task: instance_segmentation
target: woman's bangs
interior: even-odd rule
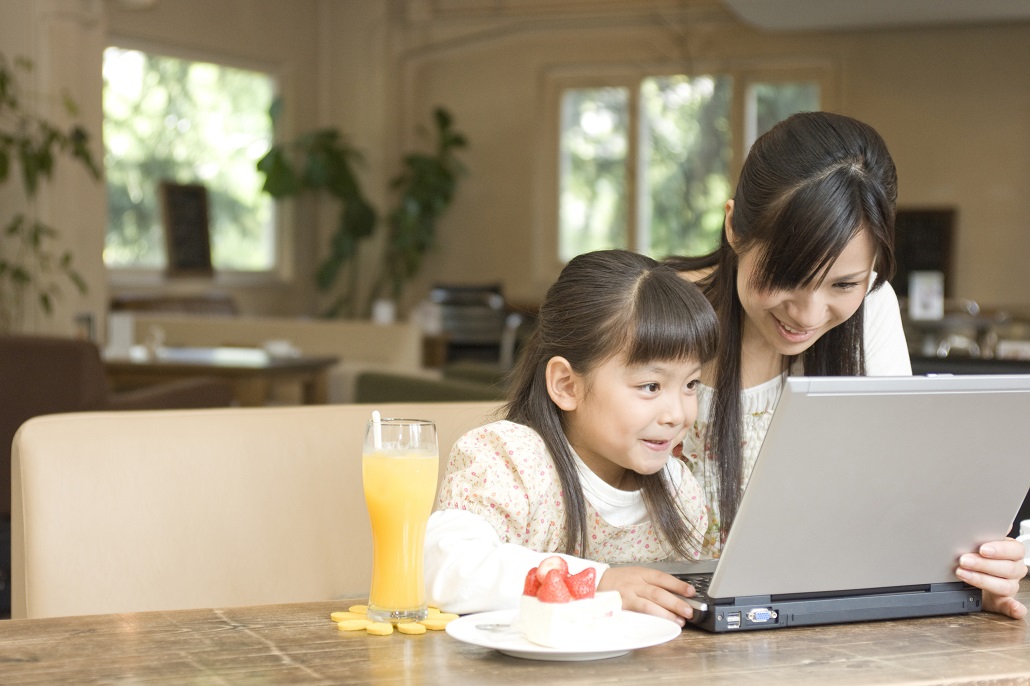
[[[760,258],[761,268],[755,271],[753,287],[759,290],[790,290],[807,286],[821,281],[832,264],[860,230],[865,220],[861,211],[860,191],[856,188],[850,174],[841,169],[818,182],[800,187],[781,206],[779,212],[770,218],[773,225],[760,232],[770,238],[755,248],[762,251]]]

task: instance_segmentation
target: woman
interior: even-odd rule
[[[683,445],[683,457],[705,489],[710,509],[706,552],[716,557],[735,516],[742,492],[767,429],[786,374],[829,375],[910,375],[911,370],[897,299],[887,280],[894,272],[894,222],[897,185],[895,166],[880,135],[868,125],[841,115],[819,112],[793,115],[757,140],[749,152],[733,199],[726,202],[724,232],[718,250],[698,258],[669,258],[669,262],[702,288],[720,317],[720,355],[703,370],[699,399],[699,416]],[[1026,570],[1022,545],[1012,539],[983,544],[978,551],[961,556],[957,576],[984,591],[984,608],[1020,619],[1027,609],[1013,597]]]

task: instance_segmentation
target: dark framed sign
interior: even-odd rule
[[[213,274],[210,244],[208,195],[206,187],[200,184],[181,184],[169,182],[161,182],[160,189],[163,223],[166,241],[167,273],[171,276],[209,276]]]
[[[953,288],[952,253],[956,220],[956,209],[949,207],[935,208],[898,208],[896,216],[895,251],[897,266],[895,276],[890,282],[900,297],[908,296],[909,287],[909,275],[915,271],[940,271],[944,276],[944,297],[951,297]]]

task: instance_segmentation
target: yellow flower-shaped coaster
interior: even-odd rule
[[[352,605],[345,611],[332,612],[330,616],[331,620],[336,623],[339,630],[349,632],[364,630],[370,635],[385,636],[394,633],[394,625],[388,622],[374,622],[367,618],[367,605]],[[447,623],[458,618],[458,614],[442,612],[439,608],[429,607],[426,619],[419,622],[413,622],[397,623],[396,628],[399,633],[410,635],[423,635],[427,630],[440,631],[445,629]]]

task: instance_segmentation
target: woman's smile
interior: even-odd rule
[[[773,316],[777,323],[780,335],[790,343],[796,344],[808,341],[816,332],[816,328],[807,329],[803,329],[790,326],[774,315]]]

